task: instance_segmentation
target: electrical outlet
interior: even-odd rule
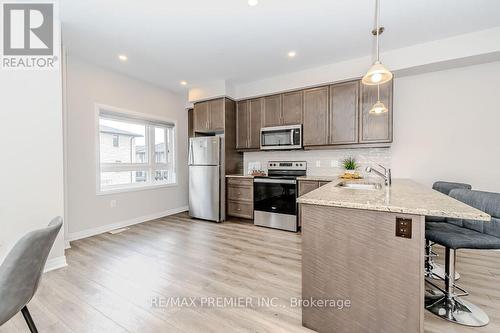
[[[117,201],[115,200],[111,200],[110,202],[110,206],[111,208],[115,208],[117,204]]]
[[[315,164],[317,168],[318,167],[321,167],[321,161],[319,160],[317,160]]]
[[[412,219],[402,218],[400,217],[396,217],[395,231],[395,235],[398,237],[407,238],[411,239],[412,237]]]

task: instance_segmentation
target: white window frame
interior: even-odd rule
[[[178,160],[177,152],[178,138],[177,121],[170,119],[141,113],[129,110],[98,103],[95,103],[95,136],[96,170],[96,195],[102,195],[126,192],[154,189],[165,187],[173,187],[178,186]],[[149,145],[147,150],[148,156],[148,163],[122,163],[118,165],[111,163],[101,165],[100,160],[100,115],[105,112],[111,112],[119,114],[133,122],[134,118],[137,119],[137,123],[141,123],[140,120],[153,123],[158,122],[158,127],[165,128],[160,123],[169,123],[173,124],[173,140],[167,140],[169,131],[165,131],[165,141],[167,153],[171,149],[171,156],[173,156],[173,163],[168,161],[168,153],[167,156],[167,163],[157,163],[155,157],[155,147],[154,124],[150,125],[146,127],[146,141]],[[149,180],[146,184],[142,183],[118,185],[114,188],[101,189],[101,171],[145,171],[149,172]],[[155,170],[161,170],[168,169],[170,162],[175,175],[175,181],[171,183],[154,182]]]

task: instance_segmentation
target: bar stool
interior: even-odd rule
[[[450,196],[482,211],[492,216],[491,222],[487,222],[447,218],[446,223],[438,222],[426,222],[426,239],[445,247],[445,266],[444,289],[440,288],[427,278],[427,282],[445,294],[435,297],[426,295],[426,309],[438,316],[449,321],[464,325],[479,327],[489,323],[489,319],[486,313],[477,306],[460,298],[469,294],[455,283],[455,276],[456,250],[461,249],[480,249],[487,250],[500,249],[500,193],[494,193],[468,190],[464,189],[455,189],[450,192]],[[459,289],[460,293],[455,293],[455,289]]]
[[[444,275],[445,271],[443,266],[437,263],[432,258],[438,255],[432,251],[432,242],[426,239],[426,246],[425,269],[425,276],[430,277],[436,279],[444,279]],[[466,189],[470,190],[473,188],[470,184],[451,182],[442,181],[438,181],[433,184],[432,188],[435,190],[447,195],[449,195],[450,191],[454,189]],[[426,222],[446,222],[446,218],[440,217],[426,216]],[[460,274],[457,272],[455,272],[455,280],[458,280],[460,278]]]

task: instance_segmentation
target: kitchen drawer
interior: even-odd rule
[[[228,200],[239,201],[253,202],[253,187],[251,186],[243,186],[239,185],[229,184],[227,190],[227,194]]]
[[[253,186],[253,178],[234,177],[229,177],[227,179],[227,183],[230,185]]]
[[[253,203],[248,203],[239,201],[228,201],[227,205],[228,205],[227,213],[228,215],[242,218],[253,219]]]

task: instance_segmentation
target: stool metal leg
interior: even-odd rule
[[[435,298],[426,298],[426,309],[438,316],[449,321],[463,325],[477,327],[486,325],[489,323],[489,319],[486,313],[477,306],[458,297],[455,293],[455,267],[456,259],[455,250],[446,247],[445,262],[445,295],[437,299]]]
[[[433,256],[437,256],[432,250],[432,243],[426,239],[426,251],[425,270],[426,276],[437,280],[444,280],[445,276],[445,268],[433,260]],[[459,272],[455,272],[455,280],[461,279]]]

